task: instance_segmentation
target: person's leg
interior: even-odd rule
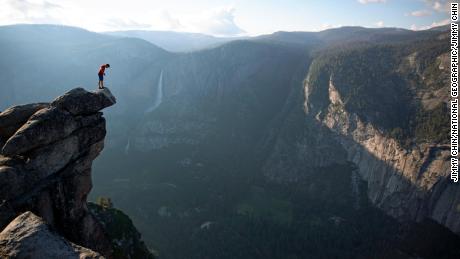
[[[99,81],[98,88],[101,89],[104,87],[103,84],[103,75],[98,75],[99,77]]]

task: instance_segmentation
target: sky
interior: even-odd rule
[[[448,12],[451,0],[289,0],[132,0],[0,0],[0,25],[5,25],[21,23],[44,24],[57,24],[81,27],[93,31],[140,30],[162,30],[203,33],[218,36],[252,36],[271,33],[277,31],[318,31],[330,28],[345,26],[386,27],[396,27],[417,30],[421,30],[449,23]]]

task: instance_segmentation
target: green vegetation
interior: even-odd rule
[[[88,203],[88,206],[91,211],[99,220],[103,224],[104,229],[111,240],[113,245],[114,259],[134,258],[145,259],[153,259],[155,258],[151,251],[149,251],[143,242],[139,233],[134,226],[130,218],[120,210],[113,208],[110,198],[99,197],[98,200],[98,204],[92,203]]]
[[[262,218],[271,220],[279,223],[288,225],[292,222],[293,218],[292,203],[282,198],[270,197],[274,195],[267,192],[264,188],[257,186],[253,186],[248,193],[249,197],[237,205],[236,210],[236,214],[251,218]]]
[[[417,142],[425,142],[444,143],[448,143],[449,139],[450,129],[450,120],[449,111],[446,104],[442,103],[432,110],[426,111],[418,111],[416,118],[415,135]]]
[[[110,198],[106,197],[98,197],[96,201],[96,204],[103,208],[104,209],[111,209],[113,208],[113,204]]]
[[[395,48],[388,46],[370,46],[366,45],[358,48],[338,50],[330,52],[320,57],[322,61],[318,63],[319,68],[315,70],[324,71],[319,73],[318,80],[314,81],[312,85],[316,87],[321,87],[323,92],[327,92],[330,77],[332,78],[334,85],[342,96],[346,109],[351,112],[357,113],[361,118],[382,128],[390,129],[396,127],[408,127],[405,126],[412,111],[410,104],[411,93],[405,86],[404,80],[393,68],[399,53],[395,53]],[[317,95],[311,98],[317,100]],[[320,101],[324,100],[323,96]]]
[[[414,42],[407,44],[364,44],[357,46],[338,47],[320,53],[312,65],[310,72],[310,79],[313,87],[311,99],[315,107],[324,113],[329,102],[326,98],[330,77],[341,96],[347,111],[358,114],[361,119],[374,125],[390,136],[395,138],[404,146],[408,148],[412,145],[424,142],[443,143],[447,141],[449,128],[447,104],[440,104],[434,109],[426,109],[418,96],[421,91],[433,93],[438,90],[443,88],[447,90],[448,70],[441,71],[439,67],[441,61],[438,57],[448,52],[448,45],[443,40]]]

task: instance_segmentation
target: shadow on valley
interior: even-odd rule
[[[412,257],[433,258],[459,258],[459,236],[433,221],[427,220],[417,223],[399,222],[373,206],[367,198],[367,184],[359,179],[355,165],[346,161],[347,153],[333,134],[303,112],[304,96],[302,85],[313,55],[297,45],[299,38],[294,37],[287,42],[274,40],[269,44],[263,38],[262,43],[235,42],[219,48],[182,57],[181,62],[171,63],[165,70],[162,79],[164,100],[157,109],[129,125],[124,125],[126,133],[112,148],[108,148],[95,165],[97,187],[92,194],[94,199],[99,196],[110,196],[117,206],[128,212],[143,234],[147,243],[159,251],[160,257],[169,259],[196,258],[404,258]],[[377,92],[371,88],[373,80],[360,76],[358,80],[344,86],[357,86],[350,91],[352,100],[359,99],[351,109],[380,126],[390,128],[405,124],[409,111],[400,114],[390,113],[377,120],[380,113],[389,107],[398,110],[403,90],[394,88],[402,83],[391,76]],[[368,49],[379,50],[376,56],[398,49],[398,45],[391,48],[369,46],[352,61],[353,66],[369,58]],[[363,156],[368,157],[372,163],[384,163],[363,149]],[[345,70],[341,76],[369,74],[366,70],[355,73]],[[385,71],[394,69],[373,64],[370,70]],[[327,95],[314,100],[320,105],[328,105]],[[417,188],[403,178],[398,178],[401,184],[411,189]],[[386,87],[395,91],[383,97]],[[376,106],[370,106],[373,99],[382,101]],[[370,75],[378,76],[378,72],[370,71]],[[379,93],[367,98],[370,93]]]
[[[418,223],[398,222],[372,206],[367,199],[365,182],[358,182],[358,195],[353,191],[352,174],[355,169],[352,164],[333,165],[308,171],[301,182],[286,185],[267,182],[260,173],[250,156],[232,157],[232,146],[227,146],[227,152],[216,153],[212,147],[201,147],[199,154],[184,146],[177,146],[167,151],[126,155],[122,153],[107,152],[96,165],[95,181],[100,185],[93,193],[93,197],[104,194],[112,197],[117,206],[130,213],[137,227],[142,230],[145,240],[159,251],[161,258],[374,258],[406,258],[410,256],[421,256],[425,258],[455,258],[459,256],[460,238],[435,222],[429,221]],[[102,173],[110,171],[110,177]]]
[[[302,76],[307,68],[302,67],[290,86],[289,94],[284,96],[279,105],[264,113],[254,108],[254,113],[237,112],[243,100],[233,96],[224,98],[225,104],[201,101],[197,111],[188,114],[176,113],[175,103],[167,101],[144,121],[160,121],[159,131],[150,131],[142,143],[162,146],[158,149],[140,151],[135,149],[135,140],[129,150],[124,145],[108,148],[96,163],[94,176],[97,187],[92,193],[93,200],[102,195],[111,197],[117,206],[128,212],[150,246],[158,250],[161,258],[370,258],[407,258],[413,256],[428,258],[458,258],[459,237],[433,221],[427,220],[419,223],[399,222],[373,206],[367,199],[367,184],[359,179],[354,164],[346,162],[346,153],[332,132],[305,114],[302,109],[303,99],[301,88]],[[205,137],[198,137],[204,130],[188,126],[203,121],[201,117],[218,118],[207,122]],[[172,120],[188,130],[184,133],[169,132],[167,125]],[[169,144],[162,147],[165,139],[178,139],[188,144]],[[371,153],[362,154],[378,161]],[[266,167],[280,169],[273,172]],[[208,111],[214,111],[221,116],[216,116]],[[156,129],[153,124],[148,129]],[[276,94],[267,97],[275,98]]]

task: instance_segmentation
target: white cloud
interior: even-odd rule
[[[184,27],[178,18],[173,17],[167,10],[163,10],[160,14],[159,16],[162,21],[162,22],[167,29],[168,30],[179,30],[183,28],[185,28]]]
[[[453,2],[457,2],[453,0],[423,0],[430,8],[438,12],[448,13],[450,10],[450,4]]]
[[[143,29],[148,29],[152,27],[152,25],[147,23],[142,23],[126,18],[108,18],[104,23],[107,27],[111,28],[114,30],[124,30]]]
[[[441,3],[439,2],[435,2],[433,5],[433,9],[437,11],[441,11],[443,7]]]
[[[446,20],[436,21],[429,25],[425,26],[416,26],[414,23],[411,27],[411,30],[425,30],[430,29],[432,28],[446,25],[450,23],[450,20],[448,19],[444,19]]]
[[[315,31],[322,31],[330,29],[339,28],[343,26],[342,24],[335,25],[331,24],[324,23],[326,24],[322,24],[319,28],[312,30]]]
[[[233,36],[245,34],[245,31],[238,26],[235,15],[236,9],[232,6],[226,6],[218,8],[192,11],[178,9],[170,6],[170,10],[162,9],[147,9],[141,14],[135,9],[125,11],[118,6],[109,12],[105,12],[103,8],[104,4],[98,1],[94,3],[94,8],[89,8],[86,6],[91,0],[85,0],[86,3],[69,0],[0,0],[0,25],[22,23],[40,23],[59,24],[82,27],[91,30],[98,31],[140,29],[182,31],[204,33],[220,36]]]
[[[4,24],[7,23],[58,23],[62,20],[58,18],[60,12],[62,8],[60,5],[46,0],[0,0],[0,3],[2,7],[0,11],[0,23]]]
[[[384,22],[383,21],[379,21],[375,23],[376,26],[380,28],[384,27]]]
[[[434,22],[428,27],[430,28],[439,27],[437,26],[442,26],[446,25],[450,23],[450,20],[448,19],[444,19],[446,20],[436,21],[438,22]]]
[[[422,17],[426,16],[430,16],[432,13],[430,11],[426,10],[416,10],[418,11],[414,11],[410,13],[407,13],[406,16]]]
[[[378,3],[386,3],[386,0],[358,0],[359,3],[363,4]]]
[[[26,15],[37,12],[46,12],[52,9],[61,8],[61,6],[57,4],[44,0],[39,1],[23,0],[6,0],[5,4],[15,11],[17,11]]]
[[[152,18],[149,23],[152,24],[152,29],[159,30],[167,30],[182,31],[202,33],[220,36],[235,36],[245,34],[245,31],[238,26],[235,20],[235,8],[226,6],[226,7],[204,10],[199,12],[182,14],[181,16],[176,16],[165,10],[160,11],[152,16]]]
[[[325,30],[330,29],[338,27],[337,26],[329,24],[322,24],[319,30]]]
[[[231,7],[224,7],[207,11],[205,11],[200,14],[194,15],[185,19],[185,21],[181,23],[192,28],[192,30],[199,32],[206,33],[214,35],[223,36],[233,36],[240,35],[246,32],[238,26],[235,21],[235,8],[230,6]]]

